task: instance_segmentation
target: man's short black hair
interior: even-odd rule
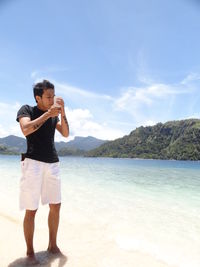
[[[47,80],[43,80],[43,82],[36,83],[33,88],[34,97],[37,103],[36,96],[38,96],[42,97],[43,94],[45,89],[54,89],[54,85]]]

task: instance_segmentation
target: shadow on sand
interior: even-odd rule
[[[8,267],[21,267],[30,266],[28,267],[35,266],[51,267],[52,266],[61,267],[65,266],[67,261],[67,257],[61,253],[57,254],[53,254],[48,252],[49,251],[42,251],[34,254],[36,258],[39,262],[39,264],[35,265],[31,265],[27,263],[27,258],[20,258],[9,264]],[[58,259],[58,263],[56,265],[52,263]]]

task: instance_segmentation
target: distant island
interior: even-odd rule
[[[160,159],[188,160],[200,160],[200,119],[188,119],[186,120],[174,121],[170,121],[163,124],[159,123],[154,126],[142,127],[137,128],[128,135],[113,141],[108,142],[93,150],[88,152],[86,156],[93,157],[103,157],[126,158]]]
[[[67,142],[57,142],[55,143],[59,156],[74,156],[97,157],[129,158],[154,159],[190,160],[200,160],[200,119],[186,119],[188,120],[172,121],[164,123],[159,123],[154,126],[140,127],[135,129],[128,135],[113,141],[101,140],[90,136],[86,137],[75,137],[74,140]],[[19,154],[26,151],[26,139],[11,135],[0,139],[0,154]]]
[[[62,156],[84,156],[87,151],[93,150],[108,141],[106,140],[102,140],[91,136],[85,137],[81,137],[77,136],[74,138],[75,139],[68,142],[55,142],[55,145],[59,155]],[[15,155],[26,152],[27,147],[25,138],[16,136],[14,135],[9,135],[9,136],[2,138],[0,138],[0,154]]]

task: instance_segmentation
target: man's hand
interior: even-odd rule
[[[61,97],[56,97],[56,105],[59,105],[60,109],[61,117],[61,121],[58,122],[56,126],[56,128],[64,137],[68,137],[69,135],[69,127],[67,119],[65,114],[64,101]]]
[[[61,109],[62,112],[64,109],[64,100],[60,97],[56,97],[56,102],[55,106],[59,106]]]
[[[61,109],[60,108],[53,105],[52,105],[48,111],[48,116],[51,117],[55,117],[59,115],[61,111]]]

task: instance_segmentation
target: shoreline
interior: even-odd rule
[[[168,162],[166,161],[173,162],[190,162],[190,163],[192,162],[197,163],[195,162],[200,162],[200,160],[181,159],[170,159],[152,158],[143,158],[119,157],[112,157],[104,156],[106,157],[100,156],[93,156],[71,155],[58,155],[60,159],[61,158],[85,158],[105,159],[115,159],[130,160],[143,161],[141,160],[150,161],[159,161]],[[19,160],[20,162],[21,153],[17,154],[8,154],[0,153],[0,156],[19,156]]]

